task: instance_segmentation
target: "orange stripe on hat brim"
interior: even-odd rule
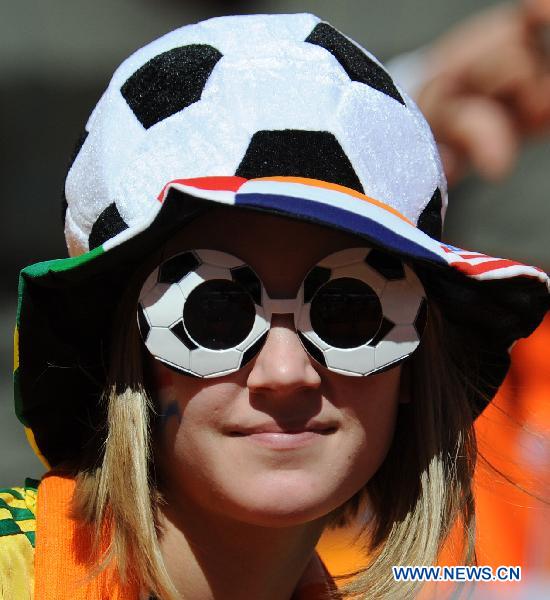
[[[314,187],[327,189],[346,194],[367,202],[385,210],[396,216],[410,225],[416,228],[415,224],[401,213],[389,205],[368,196],[351,188],[337,184],[309,178],[273,176],[269,177],[256,178],[249,181],[276,181],[288,183],[296,183]]]

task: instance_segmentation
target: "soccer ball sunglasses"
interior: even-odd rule
[[[269,332],[272,316],[276,314],[292,314],[296,332],[304,348],[316,363],[338,373],[351,376],[366,376],[392,367],[406,359],[419,345],[427,317],[427,304],[424,288],[412,269],[395,256],[376,249],[362,247],[346,249],[330,254],[310,269],[294,298],[270,298],[262,281],[249,265],[233,254],[209,249],[188,250],[167,258],[151,272],[141,289],[138,305],[138,326],[146,348],[154,358],[185,375],[208,378],[230,374],[242,368],[259,353]]]

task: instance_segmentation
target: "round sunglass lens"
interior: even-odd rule
[[[255,307],[252,298],[240,285],[228,280],[211,280],[201,284],[192,291],[185,303],[183,317],[186,329],[195,342],[208,349],[221,350],[235,347],[247,337],[253,326],[255,318]]]
[[[338,278],[330,281],[319,289],[311,302],[310,319],[312,327],[316,334],[327,343],[334,347],[341,348],[351,348],[364,345],[375,336],[382,320],[382,309],[379,298],[374,290],[364,282],[354,278]]]

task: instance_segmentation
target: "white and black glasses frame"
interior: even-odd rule
[[[330,254],[308,271],[295,298],[271,298],[257,274],[242,260],[228,253],[209,249],[190,250],[171,256],[154,269],[142,286],[138,306],[138,324],[142,339],[153,357],[182,374],[205,378],[227,375],[240,369],[258,354],[267,336],[273,314],[292,314],[296,331],[306,351],[317,363],[337,373],[353,376],[366,376],[393,366],[407,358],[418,346],[427,319],[427,304],[423,286],[411,268],[396,257],[380,250],[363,247],[347,249]]]

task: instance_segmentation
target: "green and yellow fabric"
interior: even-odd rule
[[[26,600],[33,598],[34,576],[34,554],[36,523],[37,481],[27,479],[24,487],[19,487],[0,489],[0,597],[4,600]]]

